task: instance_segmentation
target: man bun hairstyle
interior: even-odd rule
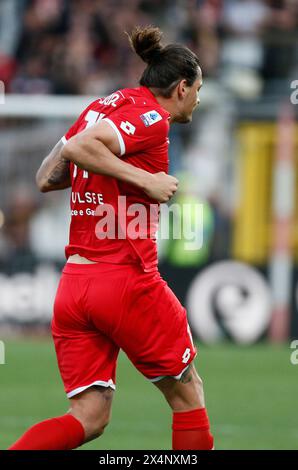
[[[163,48],[160,42],[162,37],[162,32],[157,28],[152,26],[148,26],[143,29],[141,27],[137,27],[132,31],[131,35],[128,35],[130,43],[132,47],[136,54],[140,56],[143,61],[148,64],[152,63],[158,56],[161,52]]]
[[[168,98],[171,96],[173,90],[181,80],[185,79],[188,86],[191,86],[198,77],[201,72],[199,70],[199,58],[190,49],[185,46],[178,44],[170,44],[164,47],[161,43],[162,33],[159,28],[152,26],[141,27],[137,26],[132,30],[131,34],[127,34],[132,48],[141,58],[147,65],[140,80],[140,85],[156,89],[158,95]]]

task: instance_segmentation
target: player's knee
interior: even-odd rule
[[[86,427],[89,440],[90,439],[94,439],[102,435],[103,434],[105,429],[109,423],[110,419],[109,415],[105,415],[101,416],[97,415],[99,416],[89,417],[90,418],[86,420]]]
[[[92,440],[102,435],[110,420],[110,415],[109,411],[99,412],[100,411],[95,409],[91,410],[85,409],[86,410],[71,409],[71,413],[80,421],[84,429],[85,433],[85,442]]]
[[[106,427],[109,423],[112,398],[112,392],[108,389],[102,391],[99,395],[93,394],[89,399],[73,400],[70,412],[72,414],[82,423],[85,433],[85,443],[102,435]]]

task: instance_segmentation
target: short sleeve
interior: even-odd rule
[[[105,121],[110,124],[116,133],[119,141],[121,156],[125,155],[138,153],[147,151],[155,147],[159,146],[165,143],[168,137],[169,127],[168,118],[163,116],[159,111],[153,109],[148,111],[137,111],[128,109],[126,110],[120,110],[111,114],[103,119]]]
[[[66,144],[68,140],[76,134],[78,129],[78,119],[68,130],[64,135],[61,140],[62,140],[63,144]]]
[[[63,144],[66,144],[69,139],[75,135],[80,131],[81,131],[86,127],[87,123],[85,119],[87,114],[91,107],[92,107],[93,103],[91,103],[80,115],[76,121],[74,123],[68,130],[64,135],[61,140],[62,140]],[[94,112],[95,117],[95,121],[98,115],[98,113]]]

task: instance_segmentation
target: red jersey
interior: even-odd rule
[[[141,263],[145,272],[157,270],[157,250],[155,234],[158,228],[159,205],[141,190],[130,184],[119,181],[112,177],[95,174],[80,169],[71,163],[70,167],[72,182],[70,239],[65,251],[67,257],[76,253],[93,261],[120,264]],[[147,86],[138,88],[119,90],[107,97],[96,100],[87,107],[62,139],[64,143],[73,136],[91,126],[102,119],[111,125],[117,135],[121,151],[119,157],[131,164],[152,173],[163,171],[168,173],[168,151],[169,113],[161,107]],[[135,204],[141,204],[146,214],[146,227],[140,228],[139,236],[131,235],[130,225],[136,226],[138,214]],[[116,232],[105,237],[104,223],[105,215],[109,217],[110,223],[115,215],[114,225]],[[108,209],[113,209],[111,214]]]

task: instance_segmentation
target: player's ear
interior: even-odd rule
[[[177,93],[179,100],[183,99],[185,96],[187,92],[187,83],[185,79],[183,79],[178,83],[177,88]]]

